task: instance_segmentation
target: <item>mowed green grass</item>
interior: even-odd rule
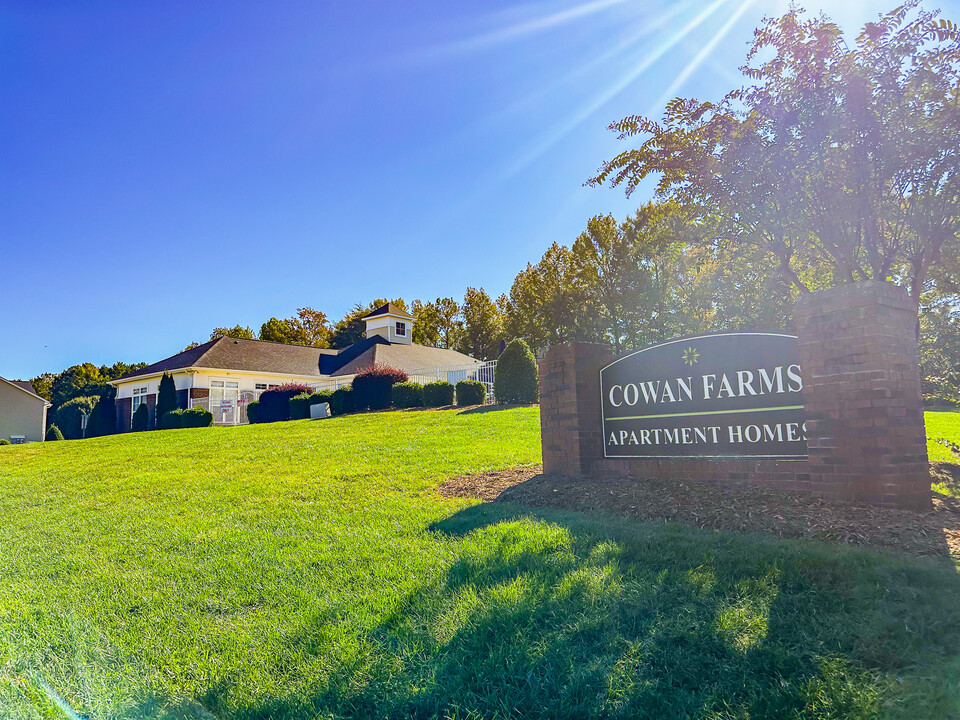
[[[925,412],[926,434],[928,438],[928,453],[930,461],[960,463],[960,458],[946,446],[935,441],[944,438],[960,446],[960,412]]]
[[[440,498],[434,488],[446,477],[540,461],[537,408],[484,412],[400,412],[227,429],[185,430],[0,449],[0,717],[60,718],[51,690],[90,718],[583,718],[587,717],[706,718],[942,718],[960,715],[960,582],[954,569],[895,555],[591,515]]]

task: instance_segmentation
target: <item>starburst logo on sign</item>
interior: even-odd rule
[[[698,362],[700,355],[698,351],[691,346],[687,346],[689,347],[683,352],[682,358],[685,364],[691,366]]]

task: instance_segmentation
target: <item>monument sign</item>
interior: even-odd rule
[[[775,333],[741,332],[712,334],[690,337],[655,345],[623,357],[600,369],[604,457],[687,458],[739,457],[800,458],[807,457],[806,430],[797,336]]]

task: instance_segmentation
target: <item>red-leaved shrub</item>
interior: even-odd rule
[[[390,407],[392,399],[392,386],[397,383],[406,382],[408,378],[407,374],[401,370],[385,365],[376,363],[358,372],[352,383],[356,409],[382,409]]]
[[[257,422],[268,422],[285,421],[290,419],[289,410],[289,399],[304,392],[312,393],[313,389],[307,385],[300,383],[286,383],[270,389],[261,394],[257,413]]]

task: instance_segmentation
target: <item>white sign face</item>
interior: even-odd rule
[[[797,337],[774,333],[720,333],[686,338],[656,345],[620,358],[599,371],[605,457],[759,457],[802,458],[807,456],[805,419]]]

